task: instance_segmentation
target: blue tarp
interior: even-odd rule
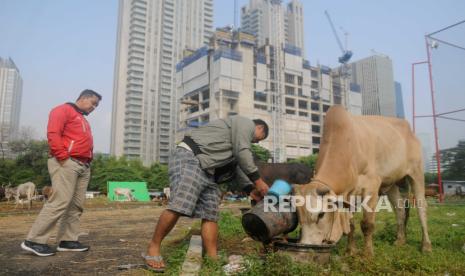
[[[307,60],[303,60],[303,68],[306,69],[311,69],[310,62]]]
[[[228,48],[221,48],[223,49],[219,49],[214,52],[213,57],[215,61],[222,57],[225,58],[234,60],[238,61],[242,61],[242,53]]]
[[[178,72],[188,65],[203,57],[204,56],[208,55],[208,48],[209,47],[205,46],[201,48],[200,48],[191,55],[185,58],[179,62],[176,66],[176,71]]]
[[[350,89],[351,91],[360,93],[361,92],[361,88],[359,84],[354,83],[350,83]]]
[[[287,53],[298,56],[302,56],[302,52],[300,48],[294,45],[286,43],[284,48],[284,52]]]
[[[264,54],[259,53],[256,55],[256,59],[257,63],[267,64],[266,63],[266,58]]]
[[[320,73],[326,74],[330,74],[331,70],[331,68],[327,66],[321,66],[320,71],[322,72]]]

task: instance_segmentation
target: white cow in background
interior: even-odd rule
[[[8,204],[11,198],[12,200],[15,197],[16,193],[16,188],[12,187],[10,186],[12,185],[8,185],[4,188],[5,190],[5,199],[6,197]]]
[[[169,187],[165,187],[163,190],[163,192],[166,196],[166,197],[169,201],[170,197],[170,188]]]
[[[29,205],[28,209],[32,208],[32,199],[33,199],[36,192],[35,184],[31,182],[25,182],[27,183],[20,184],[16,189],[15,200],[16,198],[16,204],[15,208],[17,208],[18,204],[19,204],[23,205],[25,201],[29,203]]]
[[[127,188],[115,188],[114,190],[114,194],[117,199],[120,197],[118,196],[124,196],[125,198],[126,199],[122,201],[134,201],[136,200],[134,196],[132,194],[131,189]]]

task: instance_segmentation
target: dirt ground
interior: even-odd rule
[[[91,246],[91,250],[87,252],[58,252],[55,256],[47,257],[38,257],[21,249],[20,244],[25,238],[42,205],[37,203],[32,210],[12,210],[15,205],[6,205],[6,202],[0,202],[0,275],[96,275],[135,274],[130,271],[124,271],[118,270],[118,265],[143,263],[140,255],[145,249],[152,234],[157,219],[163,208],[154,203],[144,204],[119,203],[115,204],[88,204],[81,219],[81,231],[80,242]],[[195,220],[187,218],[181,218],[175,228],[165,240],[165,244],[184,238]],[[56,246],[54,236],[50,238],[49,245]],[[137,270],[139,274],[144,274],[144,270]]]

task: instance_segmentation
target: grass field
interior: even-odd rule
[[[253,241],[241,242],[247,236],[242,229],[239,212],[223,211],[221,215],[220,226],[220,241],[221,261],[216,263],[206,259],[202,268],[201,275],[222,275],[222,265],[226,264],[227,256],[234,254],[243,255],[247,261],[247,270],[238,275],[347,275],[383,274],[388,275],[465,275],[465,218],[465,205],[442,205],[430,204],[428,211],[428,220],[429,232],[433,247],[433,252],[429,254],[424,254],[420,252],[421,238],[421,231],[416,211],[412,208],[408,227],[407,244],[399,247],[393,245],[396,235],[395,217],[394,213],[382,212],[376,215],[376,231],[374,236],[375,256],[369,260],[359,255],[353,257],[345,256],[346,237],[342,238],[332,253],[330,263],[326,265],[305,264],[292,262],[289,257],[282,253],[264,254],[260,243]],[[168,257],[168,264],[175,267],[182,264],[182,259],[179,255],[186,249],[187,241],[180,244],[177,250],[173,249],[171,254],[174,258]],[[356,239],[361,253],[363,239],[357,219]]]
[[[393,213],[382,212],[377,214],[374,239],[375,255],[372,259],[368,260],[358,255],[351,257],[345,256],[346,238],[342,238],[333,251],[330,264],[321,266],[310,263],[303,264],[293,262],[285,254],[264,254],[262,244],[254,241],[242,241],[247,237],[242,228],[239,207],[247,207],[243,204],[222,203],[221,211],[219,247],[221,260],[217,262],[205,260],[200,275],[223,275],[222,268],[229,255],[243,255],[247,261],[247,268],[241,275],[412,275],[465,275],[465,205],[457,201],[453,204],[430,204],[428,211],[428,225],[434,252],[430,254],[420,253],[421,231],[415,209],[411,209],[406,245],[399,247],[393,245],[396,234],[395,217]],[[82,218],[83,242],[91,245],[93,249],[85,254],[57,254],[57,256],[43,259],[22,252],[19,246],[41,207],[40,203],[35,203],[30,211],[26,209],[14,210],[14,204],[0,203],[0,245],[6,250],[0,251],[0,275],[25,275],[29,273],[40,275],[77,273],[85,275],[92,274],[113,275],[121,272],[117,270],[116,265],[141,263],[140,252],[144,250],[147,243],[153,232],[154,225],[163,208],[153,203],[132,203],[108,202],[104,197],[86,201],[86,211]],[[191,235],[200,233],[200,224],[198,220],[187,219],[183,218],[164,243],[162,253],[167,263],[166,275],[178,275],[184,259]],[[122,273],[126,275],[149,275],[149,271],[142,269],[134,269]],[[360,250],[363,243],[362,235],[357,221],[356,237]]]

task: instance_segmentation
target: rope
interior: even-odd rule
[[[331,227],[329,233],[326,235],[324,240],[322,241],[325,242],[325,240],[328,244],[330,242],[331,234],[332,236],[332,231],[334,227],[336,212],[338,211],[335,211],[332,218]],[[328,184],[323,181],[320,180],[316,178],[314,178],[310,181],[312,182],[316,182],[325,186],[331,191],[333,191],[333,189]]]

